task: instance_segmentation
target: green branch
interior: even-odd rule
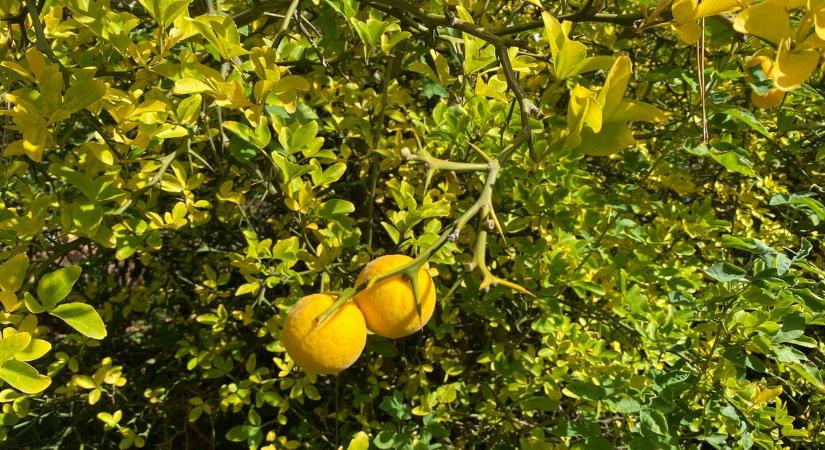
[[[458,238],[461,231],[471,219],[482,211],[484,218],[489,218],[499,224],[493,212],[492,197],[496,179],[501,168],[501,162],[505,161],[514,151],[527,141],[527,136],[523,133],[514,139],[512,143],[495,158],[491,158],[485,163],[468,163],[456,162],[435,158],[426,151],[407,155],[408,160],[423,162],[429,166],[427,170],[478,171],[487,171],[487,176],[481,192],[475,202],[457,219],[445,228],[433,244],[424,250],[411,261],[390,271],[366,280],[359,285],[344,291],[335,302],[316,319],[319,326],[327,319],[348,300],[361,291],[370,287],[379,282],[402,274],[410,280],[414,288],[419,270],[430,258],[437,251],[448,242],[455,242]],[[492,276],[484,263],[482,258],[482,264],[478,266],[484,275],[488,284],[501,284],[531,295],[527,290],[516,284]],[[419,295],[415,295],[417,306],[421,304]],[[481,245],[486,245],[486,235],[484,239]]]

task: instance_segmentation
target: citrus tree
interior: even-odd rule
[[[0,78],[3,126],[0,165],[0,438],[8,448],[293,448],[751,449],[824,447],[825,255],[822,245],[825,181],[823,52],[825,48],[825,0],[568,0],[0,0]]]

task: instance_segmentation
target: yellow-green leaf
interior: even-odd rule
[[[0,291],[0,304],[2,304],[4,308],[6,313],[11,312],[18,308],[21,303],[13,291]]]
[[[782,393],[782,387],[778,386],[764,389],[764,390],[757,386],[752,396],[751,401],[755,405],[767,402],[776,398]]]
[[[0,365],[12,358],[16,354],[24,350],[31,342],[31,335],[26,332],[21,332],[5,336],[5,337],[0,340]]]
[[[32,339],[27,347],[14,355],[14,358],[19,361],[32,361],[40,358],[51,350],[52,346],[49,342],[41,339]]]
[[[72,83],[67,90],[65,95],[64,102],[61,108],[71,114],[81,110],[99,100],[106,94],[107,88],[106,84],[102,81],[94,79],[78,80]]]
[[[347,450],[368,450],[370,445],[369,435],[362,431],[360,431],[354,435],[347,447]]]
[[[664,112],[654,106],[637,100],[629,99],[623,99],[611,117],[609,121],[618,122],[630,122],[634,121],[657,122],[663,121],[666,116]]]
[[[629,57],[622,55],[616,59],[612,67],[607,76],[603,87],[599,94],[598,99],[602,106],[604,119],[609,120],[619,106],[623,98],[632,70],[632,64]]]
[[[174,86],[172,89],[172,93],[178,95],[187,95],[213,91],[211,87],[202,81],[192,78],[184,78],[176,81]]]
[[[46,309],[51,309],[60,301],[64,299],[70,292],[73,286],[81,274],[81,270],[80,266],[75,265],[62,268],[43,276],[39,282],[37,288],[37,295],[39,300]]]
[[[73,328],[85,336],[95,339],[102,339],[106,337],[107,333],[103,321],[95,309],[91,306],[87,304],[75,302],[59,305],[49,313],[63,320]]]
[[[569,148],[574,148],[579,146],[581,142],[581,132],[585,126],[589,127],[593,132],[598,132],[602,126],[602,108],[597,99],[590,90],[580,85],[578,85],[571,90],[567,116],[569,134],[567,138],[566,143]]]
[[[85,389],[93,389],[97,387],[97,385],[92,377],[84,375],[75,375],[71,380],[78,386]]]
[[[594,133],[588,129],[584,129],[581,134],[581,143],[577,149],[588,155],[597,156],[607,156],[618,152],[632,145],[636,142],[632,135],[631,131],[625,123],[606,123],[598,133]]]
[[[36,369],[25,362],[10,360],[0,365],[0,379],[8,383],[15,388],[25,393],[32,394],[38,393],[46,389],[51,383],[51,379],[38,373]]]
[[[0,266],[0,289],[7,291],[17,291],[22,285],[29,262],[28,255],[21,253],[10,258],[2,264]]]

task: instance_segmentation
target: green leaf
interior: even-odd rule
[[[720,282],[739,281],[747,280],[745,276],[746,272],[741,268],[725,262],[726,263],[718,263],[705,270],[705,273],[712,278]]]
[[[381,432],[377,434],[373,440],[373,444],[380,449],[389,449],[394,448],[396,443],[395,440],[397,436],[397,432],[391,425],[384,428]]]
[[[633,413],[640,411],[641,407],[638,401],[632,398],[626,398],[615,403],[614,407],[616,412],[628,414]]]
[[[380,409],[388,413],[397,420],[406,420],[411,417],[409,408],[404,401],[404,397],[402,393],[398,391],[394,391],[392,396],[385,396],[382,400],[379,406]]]
[[[229,430],[226,435],[227,440],[234,442],[242,442],[246,441],[250,448],[257,448],[263,438],[260,427],[247,425],[237,425]]]
[[[52,309],[59,302],[67,297],[81,273],[81,267],[77,265],[62,268],[43,276],[40,280],[37,287],[37,294],[38,298],[44,307],[48,310]]]
[[[253,135],[254,139],[253,144],[262,149],[266,148],[269,144],[271,140],[271,135],[268,122],[266,116],[261,116],[256,127]]]
[[[772,348],[776,356],[776,360],[781,362],[797,364],[807,360],[805,354],[795,348],[788,346],[773,346]]]
[[[319,214],[323,217],[331,219],[340,217],[355,211],[355,207],[353,203],[345,200],[335,199],[326,201],[322,204],[319,210]]]
[[[246,142],[254,145],[254,138],[252,130],[248,125],[244,124],[234,121],[227,120],[223,122],[223,127],[228,130],[235,134]]]
[[[319,174],[317,170],[311,173],[314,185],[324,186],[332,183],[340,179],[347,169],[346,163],[340,162],[329,167]]]
[[[590,401],[597,401],[603,399],[605,394],[604,388],[589,382],[580,380],[575,380],[568,385],[566,389],[566,393],[570,394],[574,397]]]
[[[79,111],[87,107],[93,103],[101,99],[106,94],[107,88],[106,84],[102,80],[88,79],[73,82],[68,88],[64,96],[64,102],[61,108],[71,114]]]
[[[323,138],[316,138],[318,127],[317,122],[311,121],[295,129],[291,136],[288,146],[285,146],[291,154],[308,147],[319,148],[323,143]]]
[[[77,331],[86,336],[95,339],[102,339],[106,337],[107,333],[103,322],[97,311],[91,306],[83,303],[73,302],[57,306],[49,313],[63,320]]]
[[[47,309],[36,300],[29,292],[25,292],[23,296],[24,303],[26,307],[31,313],[38,314],[46,311]]]
[[[279,240],[272,249],[272,257],[282,260],[287,260],[294,259],[300,247],[299,240],[295,235],[290,238]]]
[[[270,153],[273,161],[281,172],[285,183],[291,181],[291,180],[309,172],[312,170],[311,166],[295,164],[286,157],[274,151]]]
[[[248,430],[253,427],[246,425],[238,425],[233,427],[227,432],[226,437],[228,441],[235,442],[242,442],[246,440],[248,435]]]
[[[732,108],[724,111],[725,114],[734,119],[746,125],[755,131],[761,134],[767,138],[772,140],[772,135],[763,124],[756,119],[750,111],[743,109]]]
[[[392,240],[395,244],[399,243],[401,237],[400,232],[396,227],[391,224],[387,222],[382,221],[381,224],[382,226],[389,235]]]
[[[542,396],[533,396],[521,402],[521,408],[526,411],[550,411],[558,406],[559,402],[548,397]]]
[[[825,385],[822,378],[820,370],[815,365],[802,363],[804,364],[794,364],[790,367],[808,382],[817,388],[821,391],[825,391]]]
[[[734,152],[726,152],[718,155],[712,155],[713,159],[722,165],[731,172],[737,172],[747,176],[754,176],[755,172],[752,168],[752,163],[748,160],[743,158],[738,154]]]
[[[752,447],[754,442],[752,434],[753,433],[747,432],[741,436],[740,441],[740,446],[741,444],[744,450],[748,450]]]
[[[47,388],[51,383],[51,379],[38,373],[31,365],[20,361],[10,360],[0,365],[0,379],[8,383],[15,388],[25,393],[32,394],[41,392]]]
[[[0,266],[0,287],[2,290],[14,292],[18,290],[22,285],[29,262],[28,255],[21,253],[10,258],[1,265]]]
[[[382,21],[370,18],[365,22],[359,20],[353,17],[350,21],[356,32],[361,39],[363,43],[371,47],[373,47],[379,43],[386,27],[386,23]]]
[[[139,0],[140,2],[149,13],[162,28],[165,28],[169,25],[179,16],[185,11],[190,2],[187,0]]]
[[[179,102],[176,111],[179,120],[184,123],[190,123],[195,121],[201,111],[202,97],[200,94],[195,94]]]
[[[658,435],[668,435],[668,423],[663,413],[657,409],[645,408],[640,413],[640,421],[642,425],[643,434],[648,435],[648,431]]]

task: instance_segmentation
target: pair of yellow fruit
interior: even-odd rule
[[[346,302],[327,319],[319,324],[317,318],[335,302],[335,296],[327,294],[313,294],[302,298],[290,310],[283,326],[282,341],[289,355],[305,372],[321,374],[337,374],[354,363],[362,352],[366,344],[367,330],[380,336],[394,339],[410,335],[421,329],[432,316],[435,305],[435,287],[426,264],[417,273],[421,299],[420,316],[410,281],[401,274],[378,282],[356,294],[352,300]],[[356,286],[366,285],[369,280],[409,263],[413,259],[404,255],[386,255],[369,262],[364,268],[357,279]]]

